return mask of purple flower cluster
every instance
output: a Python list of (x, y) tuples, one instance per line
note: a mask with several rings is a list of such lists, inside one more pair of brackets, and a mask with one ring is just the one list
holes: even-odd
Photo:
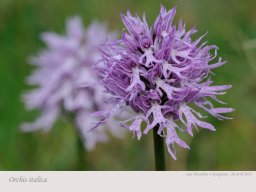
[[(223, 104), (216, 96), (225, 94), (225, 91), (231, 87), (231, 85), (212, 85), (211, 74), (211, 70), (221, 66), (225, 63), (220, 59), (214, 63), (214, 61), (217, 56), (218, 47), (214, 45), (209, 45), (205, 42), (200, 44), (203, 36), (193, 41), (191, 36), (197, 32), (195, 28), (185, 31), (185, 25), (181, 19), (177, 27), (173, 24), (173, 20), (176, 13), (176, 7), (168, 11), (162, 6), (158, 17), (157, 17), (153, 27), (149, 27), (144, 14), (143, 19), (132, 16), (129, 11), (126, 15), (121, 15), (121, 18), (127, 30), (123, 32), (120, 40), (107, 41), (101, 47), (103, 61), (98, 66), (98, 70), (102, 85), (111, 93), (117, 104), (110, 112), (103, 117), (99, 124), (107, 121), (108, 118), (122, 111), (124, 106), (130, 106), (137, 114), (133, 117), (123, 122), (122, 125), (134, 133), (140, 140), (142, 133), (146, 134), (152, 129), (157, 129), (159, 135), (165, 138), (168, 151), (173, 158), (176, 159), (174, 145), (175, 143), (184, 148), (189, 149), (189, 146), (178, 136), (178, 132), (186, 132), (193, 137), (193, 128), (201, 127), (213, 131), (215, 130), (214, 126), (202, 120), (205, 117), (191, 107), (195, 106), (205, 111), (220, 120), (229, 118), (222, 115), (224, 113), (232, 112), (233, 108), (215, 108), (211, 102), (213, 100)], [(146, 124), (146, 128), (141, 130), (143, 122)]]
[[(61, 36), (54, 33), (43, 33), (42, 38), (47, 45), (47, 49), (41, 52), (35, 57), (30, 60), (37, 68), (29, 78), (28, 83), (38, 87), (24, 95), (24, 101), (28, 109), (37, 109), (43, 113), (35, 122), (22, 124), (21, 128), (25, 131), (30, 131), (40, 129), (49, 130), (64, 111), (65, 114), (72, 114), (73, 120), (81, 134), (80, 135), (84, 141), (85, 147), (89, 150), (94, 148), (95, 144), (99, 141), (105, 142), (108, 138), (106, 131), (110, 131), (113, 135), (118, 137), (122, 136), (122, 131), (113, 120), (110, 120), (108, 125), (92, 131), (88, 132), (89, 127), (100, 120), (90, 114), (97, 110), (108, 110), (110, 106), (105, 104), (106, 94), (101, 86), (97, 84), (98, 79), (92, 69), (93, 65), (101, 58), (98, 46), (106, 40), (108, 33), (105, 25), (95, 22), (90, 25), (87, 30), (85, 30), (79, 17), (75, 17), (67, 21), (67, 36)], [(112, 33), (108, 36), (112, 38), (116, 35)]]

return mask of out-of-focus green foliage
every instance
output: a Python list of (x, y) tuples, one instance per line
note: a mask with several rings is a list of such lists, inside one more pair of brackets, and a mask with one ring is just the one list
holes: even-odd
[[(96, 19), (107, 22), (111, 29), (117, 29), (121, 31), (123, 27), (119, 15), (128, 9), (139, 14), (146, 13), (148, 22), (152, 23), (159, 12), (160, 5), (159, 1), (149, 0), (81, 0), (72, 1), (64, 0), (0, 0), (0, 170), (73, 170), (77, 169), (78, 154), (76, 136), (74, 128), (66, 124), (64, 120), (60, 120), (49, 133), (38, 132), (24, 134), (19, 131), (19, 124), (24, 121), (33, 120), (37, 114), (26, 112), (20, 98), (23, 91), (29, 88), (25, 84), (25, 79), (33, 69), (27, 62), (28, 56), (35, 53), (44, 46), (39, 39), (39, 34), (44, 31), (64, 32), (65, 18), (75, 15), (81, 15), (85, 25)], [(202, 130), (192, 138), (185, 138), (191, 147), (190, 152), (176, 147), (179, 160), (175, 161), (166, 153), (168, 170), (245, 170), (256, 169), (256, 66), (256, 14), (255, 10), (256, 0), (217, 0), (213, 1), (207, 0), (163, 0), (162, 4), (170, 8), (177, 5), (177, 12), (176, 21), (182, 17), (188, 27), (197, 26), (200, 36), (208, 30), (208, 35), (204, 38), (210, 43), (218, 45), (220, 49), (219, 54), (229, 63), (216, 70), (215, 78), (216, 84), (232, 84), (234, 88), (221, 98), (237, 110), (232, 114), (234, 120), (220, 122), (213, 119), (208, 119), (216, 126), (217, 131), (213, 133), (209, 131)], [(130, 133), (125, 139), (121, 140), (112, 139), (108, 144), (98, 144), (95, 150), (86, 154), (88, 170), (154, 170), (154, 165), (152, 139), (152, 134), (142, 137), (141, 141), (134, 140)]]

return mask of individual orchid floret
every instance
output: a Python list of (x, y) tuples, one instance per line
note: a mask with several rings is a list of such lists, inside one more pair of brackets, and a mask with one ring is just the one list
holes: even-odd
[[(166, 139), (166, 145), (171, 156), (176, 159), (174, 144), (176, 144), (189, 150), (189, 146), (177, 135), (181, 133), (187, 133), (192, 136), (195, 128), (197, 131), (199, 127), (214, 131), (214, 126), (201, 119), (206, 118), (193, 108), (195, 106), (203, 110), (213, 116), (219, 119), (229, 119), (222, 114), (232, 112), (233, 108), (215, 108), (211, 102), (211, 100), (224, 103), (217, 98), (218, 95), (223, 95), (232, 86), (228, 85), (212, 85), (211, 74), (214, 72), (210, 71), (226, 63), (220, 59), (214, 63), (214, 61), (217, 56), (218, 47), (214, 45), (207, 45), (207, 42), (199, 44), (205, 35), (197, 39), (193, 40), (192, 35), (198, 31), (194, 28), (187, 31), (181, 20), (177, 26), (173, 24), (173, 20), (176, 13), (176, 8), (167, 11), (165, 7), (161, 6), (160, 13), (152, 27), (149, 26), (144, 15), (142, 19), (132, 16), (130, 12), (125, 15), (121, 14), (121, 18), (127, 30), (124, 30), (120, 40), (108, 41), (101, 46), (102, 58), (101, 64), (97, 68), (102, 84), (115, 100), (115, 102), (125, 104), (119, 110), (125, 110), (124, 106), (128, 106), (138, 114), (128, 120), (123, 122), (122, 126), (133, 132), (140, 140), (142, 133), (146, 134), (153, 129), (157, 129), (158, 134)], [(146, 128), (142, 130), (142, 123), (146, 124)], [(105, 117), (104, 122), (108, 122)]]
[(28, 83), (38, 87), (24, 95), (24, 101), (28, 109), (35, 109), (41, 111), (42, 115), (33, 123), (25, 123), (21, 126), (23, 131), (31, 131), (39, 129), (50, 130), (58, 118), (64, 114), (69, 114), (77, 127), (81, 137), (84, 141), (85, 146), (88, 150), (93, 149), (97, 142), (104, 142), (108, 140), (107, 131), (118, 137), (122, 137), (122, 131), (113, 120), (109, 121), (107, 126), (103, 126), (92, 131), (88, 131), (93, 123), (97, 123), (100, 119), (96, 116), (91, 115), (92, 112), (99, 110), (106, 110), (111, 109), (110, 104), (106, 104), (105, 100), (107, 94), (98, 83), (98, 79), (93, 69), (95, 63), (99, 61), (101, 57), (98, 46), (108, 38), (112, 38), (116, 35), (113, 33), (108, 34), (106, 26), (97, 22), (93, 22), (86, 30), (78, 16), (67, 20), (66, 36), (61, 36), (54, 33), (43, 33), (42, 38), (48, 48), (41, 52), (36, 56), (31, 59), (31, 63), (37, 67), (33, 74), (28, 79)]

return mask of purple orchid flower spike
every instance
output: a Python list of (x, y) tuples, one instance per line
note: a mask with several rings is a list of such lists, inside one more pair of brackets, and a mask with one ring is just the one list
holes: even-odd
[(47, 45), (47, 49), (41, 52), (35, 57), (31, 58), (31, 63), (37, 67), (33, 74), (28, 79), (28, 83), (38, 87), (24, 95), (24, 101), (28, 109), (37, 109), (43, 113), (34, 123), (24, 123), (21, 127), (23, 131), (31, 131), (39, 129), (49, 130), (60, 116), (64, 113), (72, 114), (73, 120), (77, 127), (86, 149), (90, 150), (94, 148), (97, 142), (105, 142), (108, 140), (107, 131), (118, 137), (122, 137), (123, 131), (113, 119), (107, 122), (108, 124), (92, 131), (88, 131), (93, 123), (97, 123), (99, 119), (96, 115), (91, 115), (94, 111), (111, 109), (110, 104), (106, 104), (105, 100), (107, 95), (98, 83), (98, 78), (93, 69), (95, 63), (99, 61), (101, 57), (98, 46), (109, 38), (113, 38), (117, 35), (113, 33), (108, 34), (106, 26), (97, 22), (93, 22), (87, 29), (84, 28), (81, 20), (78, 16), (67, 20), (67, 32), (66, 36), (61, 36), (54, 33), (43, 33), (42, 38)]
[[(191, 107), (196, 106), (213, 116), (219, 119), (229, 119), (222, 114), (232, 112), (233, 108), (215, 108), (211, 102), (211, 99), (216, 101), (222, 103), (216, 96), (225, 94), (227, 89), (232, 87), (229, 85), (212, 85), (211, 77), (212, 69), (219, 67), (225, 63), (220, 58), (215, 64), (213, 61), (217, 56), (218, 47), (214, 45), (200, 44), (203, 36), (192, 41), (192, 35), (198, 31), (194, 28), (186, 32), (185, 25), (181, 20), (178, 26), (173, 25), (173, 20), (176, 13), (176, 8), (167, 11), (165, 7), (161, 6), (160, 14), (156, 19), (153, 27), (149, 27), (144, 16), (143, 19), (132, 16), (130, 12), (125, 15), (120, 16), (127, 30), (124, 30), (121, 39), (112, 41), (105, 42), (101, 47), (103, 61), (98, 67), (98, 71), (102, 84), (118, 103), (122, 103), (125, 105), (120, 105), (109, 116), (117, 114), (124, 106), (128, 106), (137, 113), (134, 117), (124, 121), (122, 125), (137, 135), (138, 140), (152, 129), (157, 129), (158, 135), (165, 138), (168, 151), (175, 160), (176, 158), (174, 143), (189, 150), (189, 146), (177, 135), (180, 133), (187, 133), (192, 136), (195, 129), (199, 127), (213, 131), (215, 131), (214, 126), (201, 119), (205, 117)], [(145, 122), (146, 126), (145, 130), (142, 130), (141, 124)]]

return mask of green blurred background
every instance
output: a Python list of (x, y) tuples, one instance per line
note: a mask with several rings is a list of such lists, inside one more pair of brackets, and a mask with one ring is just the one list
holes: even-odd
[[(107, 22), (111, 29), (122, 30), (123, 26), (120, 20), (120, 12), (124, 12), (128, 9), (139, 14), (146, 13), (148, 21), (151, 25), (159, 12), (160, 6), (160, 1), (148, 0), (56, 0), (0, 0), (0, 170), (74, 170), (79, 169), (77, 164), (79, 157), (77, 146), (75, 130), (67, 125), (64, 120), (60, 120), (49, 133), (37, 132), (24, 134), (19, 131), (20, 122), (36, 119), (37, 113), (30, 113), (25, 110), (20, 98), (21, 93), (29, 87), (25, 83), (25, 78), (32, 72), (32, 68), (27, 62), (27, 57), (45, 47), (39, 39), (39, 34), (44, 31), (49, 31), (63, 32), (66, 19), (70, 16), (81, 15), (86, 26), (94, 19)], [(178, 160), (174, 161), (167, 153), (166, 157), (168, 170), (256, 170), (256, 38), (256, 0), (163, 0), (161, 3), (169, 9), (176, 5), (177, 9), (176, 23), (181, 16), (189, 28), (196, 25), (201, 35), (208, 31), (206, 38), (211, 44), (215, 44), (220, 47), (219, 55), (229, 62), (215, 71), (216, 75), (214, 79), (217, 84), (232, 84), (233, 88), (221, 99), (227, 102), (229, 106), (235, 108), (236, 112), (232, 113), (234, 120), (220, 122), (212, 118), (208, 120), (218, 128), (216, 132), (202, 130), (192, 138), (185, 138), (191, 147), (190, 152), (176, 147)], [(95, 150), (86, 154), (88, 170), (154, 170), (152, 133), (139, 140), (133, 139), (129, 133), (124, 140), (112, 139), (108, 144), (98, 144)]]

